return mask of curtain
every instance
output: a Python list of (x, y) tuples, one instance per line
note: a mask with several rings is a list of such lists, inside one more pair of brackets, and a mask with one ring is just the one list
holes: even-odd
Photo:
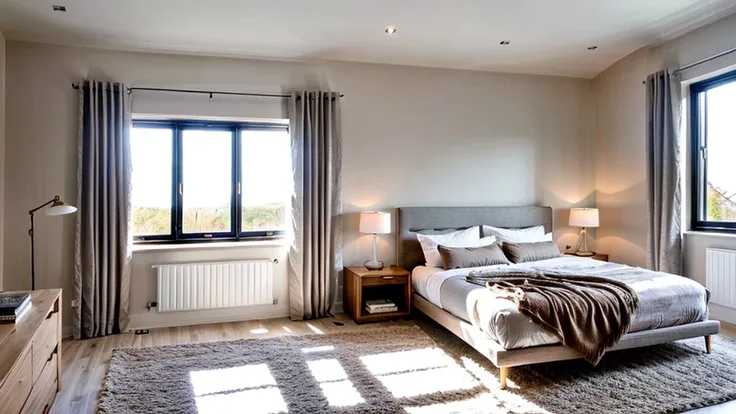
[(681, 116), (681, 89), (679, 77), (670, 69), (648, 75), (646, 84), (647, 130), (647, 174), (648, 196), (648, 266), (654, 270), (678, 274), (682, 274), (681, 229), (681, 196), (680, 145), (679, 141)]
[(128, 320), (131, 250), (131, 162), (129, 136), (130, 126), (130, 104), (124, 84), (86, 80), (79, 87), (80, 111), (78, 145), (78, 188), (77, 205), (79, 209), (76, 226), (75, 251), (74, 297), (79, 305), (74, 314), (73, 333), (75, 338), (89, 338), (118, 333), (126, 327)]
[(336, 301), (339, 273), (342, 269), (342, 155), (339, 93), (330, 92), (303, 92), (292, 93), (289, 102), (289, 111), (294, 189), (292, 197), (292, 215), (293, 239), (289, 254), (289, 281), (290, 315), (293, 320), (299, 320), (329, 316)]

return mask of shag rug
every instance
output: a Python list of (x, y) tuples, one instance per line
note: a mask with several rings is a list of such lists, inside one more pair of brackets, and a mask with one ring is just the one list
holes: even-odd
[(558, 362), (511, 368), (507, 390), (499, 389), (498, 369), (462, 341), (433, 323), (420, 321), (402, 326), (324, 335), (291, 336), (219, 342), (114, 350), (98, 407), (100, 413), (188, 413), (196, 414), (253, 413), (449, 413), (675, 413), (736, 399), (736, 341), (717, 336), (713, 337), (713, 354), (705, 355), (703, 338), (698, 338), (659, 346), (609, 353), (596, 368), (582, 360)]

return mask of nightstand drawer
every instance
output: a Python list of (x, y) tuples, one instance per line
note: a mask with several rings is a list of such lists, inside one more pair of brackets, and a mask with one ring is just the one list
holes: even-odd
[(374, 276), (362, 276), (361, 281), (362, 286), (371, 286), (393, 284), (408, 284), (408, 276), (404, 275), (400, 275), (396, 276), (392, 275), (378, 275)]

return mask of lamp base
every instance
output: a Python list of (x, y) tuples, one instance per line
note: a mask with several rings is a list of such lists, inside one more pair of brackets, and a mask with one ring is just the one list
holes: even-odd
[(590, 257), (595, 255), (595, 253), (596, 252), (584, 250), (586, 251), (580, 251), (573, 253), (577, 256), (586, 257)]
[(384, 264), (382, 261), (374, 260), (369, 260), (364, 263), (364, 266), (369, 270), (381, 270), (384, 268)]

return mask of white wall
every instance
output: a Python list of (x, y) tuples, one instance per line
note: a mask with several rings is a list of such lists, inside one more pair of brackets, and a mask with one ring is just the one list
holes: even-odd
[[(5, 142), (5, 69), (6, 63), (5, 39), (0, 31), (0, 235), (2, 235), (4, 210), (4, 196)], [(3, 240), (0, 236), (0, 291), (3, 291)]]
[[(592, 134), (594, 117), (591, 84), (589, 80), (365, 64), (276, 62), (108, 51), (9, 41), (7, 45), (8, 103), (6, 185), (10, 196), (5, 200), (6, 288), (17, 289), (28, 288), (29, 252), (26, 231), (27, 210), (57, 194), (68, 200), (76, 200), (77, 94), (69, 85), (85, 77), (122, 81), (135, 86), (184, 87), (273, 93), (304, 88), (329, 88), (345, 93), (342, 103), (344, 147), (344, 256), (346, 265), (363, 263), (370, 254), (370, 237), (357, 234), (357, 212), (366, 209), (392, 210), (396, 206), (465, 205), (518, 205), (545, 204), (558, 208), (556, 237), (561, 245), (574, 244), (575, 232), (565, 227), (568, 206), (595, 205)], [(64, 325), (70, 325), (68, 303), (72, 286), (74, 217), (39, 217), (37, 221), (37, 271), (39, 287), (63, 287), (66, 293)], [(131, 315), (142, 324), (172, 323), (145, 311), (145, 302), (155, 300), (154, 275), (148, 264), (172, 260), (209, 260), (284, 254), (284, 248), (232, 249), (135, 253), (131, 289)], [(284, 110), (272, 100), (232, 100), (221, 104), (217, 97), (212, 101), (176, 100), (177, 110), (260, 118)], [(134, 107), (138, 112), (155, 111), (156, 98), (135, 94)], [(392, 236), (381, 237), (380, 257), (389, 263), (395, 262)], [(248, 309), (240, 318), (263, 317), (265, 311)], [(278, 274), (279, 287), (286, 284), (285, 266)], [(286, 308), (274, 307), (268, 317), (286, 313)], [(199, 313), (187, 317), (216, 317)]]
[[(717, 54), (733, 47), (736, 36), (736, 15), (732, 15), (656, 47), (637, 51), (611, 67), (595, 78), (593, 84), (596, 102), (596, 179), (597, 201), (601, 209), (602, 226), (599, 230), (599, 242), (600, 250), (611, 254), (613, 260), (643, 266), (646, 262), (646, 225), (647, 221), (645, 117), (645, 88), (642, 82), (648, 74), (666, 68), (675, 68)], [(685, 237), (684, 275), (705, 284), (705, 249), (709, 246), (736, 249), (736, 237), (687, 233)], [(735, 67), (736, 63), (736, 53), (682, 72), (682, 79), (686, 83)], [(683, 202), (690, 202), (689, 194), (684, 193)], [(689, 228), (690, 222), (689, 217), (685, 217), (685, 228)], [(689, 157), (683, 160), (689, 168)], [(682, 95), (687, 98), (687, 88)], [(682, 180), (689, 178), (686, 173)]]

